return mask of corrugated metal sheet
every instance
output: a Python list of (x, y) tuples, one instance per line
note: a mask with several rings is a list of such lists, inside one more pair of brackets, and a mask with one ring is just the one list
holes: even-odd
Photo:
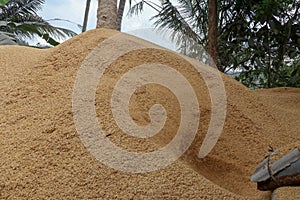
[[(300, 153), (297, 147), (291, 152), (283, 156), (279, 159), (273, 163), (272, 163), (270, 167), (272, 172), (275, 177), (278, 177), (286, 175), (291, 175), (296, 173), (300, 173)], [(268, 168), (268, 157), (266, 157), (258, 166), (252, 176), (250, 180), (253, 182), (261, 182), (271, 178)]]

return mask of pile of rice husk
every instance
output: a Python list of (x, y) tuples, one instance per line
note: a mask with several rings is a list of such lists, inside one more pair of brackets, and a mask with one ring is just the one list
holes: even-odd
[[(17, 46), (1, 46), (0, 66), (1, 70), (0, 85), (0, 199), (111, 199), (115, 198), (126, 199), (269, 199), (269, 193), (258, 191), (255, 183), (250, 183), (250, 178), (256, 167), (268, 153), (267, 149), (269, 145), (276, 149), (289, 150), (300, 145), (300, 89), (292, 88), (281, 88), (251, 91), (227, 75), (222, 75), (227, 95), (227, 116), (222, 134), (213, 150), (203, 159), (198, 159), (198, 152), (208, 128), (211, 112), (211, 103), (207, 87), (202, 78), (194, 71), (190, 70), (188, 64), (178, 55), (169, 51), (149, 48), (129, 52), (114, 61), (105, 72), (97, 88), (95, 106), (99, 121), (109, 136), (110, 140), (120, 147), (133, 151), (152, 151), (169, 143), (177, 129), (180, 119), (178, 103), (170, 91), (156, 85), (147, 85), (138, 89), (131, 98), (130, 107), (131, 116), (136, 123), (141, 125), (149, 123), (148, 108), (154, 103), (161, 103), (165, 108), (169, 119), (160, 133), (151, 138), (141, 139), (130, 137), (119, 130), (113, 119), (109, 103), (111, 91), (120, 77), (134, 66), (155, 61), (178, 68), (192, 84), (198, 98), (201, 113), (199, 129), (191, 146), (180, 159), (163, 169), (147, 173), (127, 173), (110, 168), (95, 159), (82, 143), (74, 125), (72, 109), (72, 93), (77, 72), (86, 56), (101, 42), (120, 32), (104, 29), (90, 31), (75, 37), (54, 48), (44, 50)], [(294, 199), (300, 195), (299, 188), (277, 189), (278, 199)]]

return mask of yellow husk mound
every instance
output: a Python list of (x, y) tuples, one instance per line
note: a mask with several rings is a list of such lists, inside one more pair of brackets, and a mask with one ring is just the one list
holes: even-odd
[[(211, 104), (207, 86), (201, 77), (178, 55), (168, 51), (150, 48), (132, 51), (113, 62), (99, 83), (96, 94), (96, 110), (100, 123), (109, 135), (109, 139), (120, 147), (133, 151), (152, 151), (169, 143), (177, 129), (180, 121), (180, 110), (175, 96), (165, 88), (155, 85), (149, 85), (139, 88), (132, 96), (129, 109), (132, 117), (137, 124), (144, 125), (149, 123), (148, 109), (155, 103), (163, 104), (167, 112), (168, 120), (160, 133), (149, 139), (138, 139), (122, 134), (113, 119), (109, 103), (112, 90), (119, 78), (130, 69), (140, 64), (155, 62), (172, 66), (181, 72), (191, 83), (199, 100), (201, 114), (199, 129), (194, 141), (186, 153), (177, 161), (161, 170), (143, 174), (126, 173), (112, 169), (98, 161), (90, 154), (82, 143), (74, 125), (72, 109), (72, 94), (76, 75), (85, 57), (100, 43), (106, 39), (120, 33), (112, 30), (100, 29), (81, 34), (52, 49), (42, 50), (24, 47), (8, 46), (0, 46), (1, 55), (0, 99), (0, 199), (49, 199), (111, 199), (115, 198), (126, 199), (267, 199), (269, 194), (256, 190), (256, 184), (250, 182), (250, 177), (258, 164), (267, 154), (268, 145), (281, 149), (284, 154), (300, 144), (300, 89), (285, 88), (251, 91), (227, 75), (222, 75), (227, 94), (227, 117), (222, 134), (213, 150), (203, 160), (197, 157), (201, 145), (208, 128), (211, 114)], [(299, 191), (279, 189), (277, 193), (280, 199), (299, 197)]]

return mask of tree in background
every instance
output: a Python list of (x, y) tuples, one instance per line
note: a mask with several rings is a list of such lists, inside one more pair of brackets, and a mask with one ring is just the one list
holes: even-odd
[(127, 0), (119, 0), (119, 5), (118, 7), (117, 20), (118, 29), (120, 32), (121, 28), (122, 20), (124, 12), (126, 1)]
[(126, 1), (127, 0), (120, 0), (119, 5), (119, 7), (117, 7), (117, 0), (98, 0), (97, 19), (97, 28), (106, 28), (118, 30), (121, 30), (121, 26), (124, 9)]
[[(300, 69), (300, 65), (299, 61), (300, 57), (300, 0), (265, 0), (257, 2), (250, 2), (246, 1), (238, 7), (243, 8), (244, 12), (239, 14), (245, 17), (241, 19), (236, 17), (236, 23), (230, 25), (237, 28), (231, 35), (235, 38), (235, 43), (238, 44), (240, 49), (236, 53), (236, 58), (232, 66), (238, 68), (242, 71), (237, 79), (250, 87), (261, 87), (296, 86), (300, 87), (300, 77), (297, 73)], [(234, 34), (238, 31), (243, 34)], [(238, 28), (235, 24), (239, 24)], [(245, 37), (243, 40), (241, 36)]]
[(11, 0), (0, 0), (0, 6), (3, 6), (9, 2)]
[(87, 0), (86, 3), (86, 7), (84, 15), (84, 19), (82, 28), (82, 32), (85, 32), (87, 27), (88, 19), (89, 12), (91, 0)]
[[(143, 0), (131, 6), (130, 14), (138, 14), (143, 10), (143, 6), (147, 5), (158, 11), (158, 14), (152, 17), (157, 28), (172, 30), (172, 37), (178, 45), (181, 52), (194, 57), (202, 52), (197, 46), (203, 45), (205, 49), (211, 52), (215, 51), (219, 57), (212, 54), (216, 62), (218, 69), (223, 72), (237, 73), (237, 79), (252, 88), (261, 87), (296, 86), (300, 84), (299, 71), (299, 58), (300, 32), (299, 23), (300, 19), (299, 0), (239, 0), (235, 1), (227, 0), (218, 1), (217, 3), (213, 0), (180, 0), (174, 1), (166, 0), (162, 0), (160, 4), (155, 4), (151, 1)], [(207, 16), (217, 13), (217, 28), (215, 28), (215, 22)], [(214, 41), (215, 36), (215, 30), (217, 30), (217, 46)], [(211, 50), (216, 47), (218, 50)]]
[(212, 59), (215, 63), (218, 63), (218, 49), (217, 51), (218, 43), (217, 44), (218, 37), (218, 11), (217, 4), (218, 6), (217, 0), (208, 0), (208, 39), (207, 50)]
[[(144, 0), (130, 6), (129, 12), (131, 15), (140, 13), (143, 11), (144, 5), (149, 6), (158, 12), (150, 19), (154, 21), (154, 25), (161, 30), (171, 30), (171, 37), (176, 43), (180, 52), (187, 55), (195, 58), (207, 64), (211, 64), (209, 57), (205, 52), (205, 50), (211, 54), (220, 71), (224, 71), (219, 64), (218, 66), (217, 52), (211, 52), (217, 49), (215, 44), (217, 40), (218, 32), (217, 34), (218, 27), (216, 27), (217, 21), (217, 6), (215, 0), (209, 1), (210, 9), (208, 9), (208, 0), (178, 0), (177, 2), (168, 0), (162, 0), (160, 5), (152, 2), (153, 1), (144, 1)], [(212, 22), (210, 28), (208, 25), (208, 14), (210, 14), (210, 22)], [(210, 41), (208, 39), (208, 29), (210, 32)], [(207, 44), (211, 41), (211, 45)]]
[(45, 20), (37, 14), (37, 11), (41, 9), (42, 5), (44, 4), (44, 0), (13, 0), (7, 1), (7, 0), (0, 5), (0, 44), (26, 44), (26, 39), (33, 39), (38, 36), (46, 40), (49, 44), (54, 45), (60, 44), (56, 40), (62, 39), (76, 35), (76, 33), (67, 29), (56, 27), (51, 25)]
[(117, 0), (98, 0), (97, 19), (97, 28), (101, 28), (118, 29), (117, 22)]

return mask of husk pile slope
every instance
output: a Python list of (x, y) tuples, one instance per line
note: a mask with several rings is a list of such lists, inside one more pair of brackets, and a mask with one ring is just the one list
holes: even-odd
[(227, 95), (227, 116), (222, 134), (217, 144), (207, 157), (200, 160), (197, 156), (204, 137), (207, 131), (211, 114), (211, 102), (207, 87), (203, 79), (177, 54), (168, 51), (149, 48), (129, 52), (113, 62), (99, 83), (96, 94), (96, 110), (100, 123), (109, 136), (110, 140), (119, 146), (128, 150), (149, 152), (161, 147), (170, 142), (180, 123), (180, 110), (175, 96), (168, 89), (155, 85), (149, 85), (139, 88), (132, 97), (129, 110), (134, 121), (141, 126), (149, 123), (148, 109), (155, 103), (161, 103), (167, 111), (168, 119), (160, 133), (146, 140), (127, 136), (120, 131), (113, 119), (109, 103), (112, 90), (119, 78), (130, 69), (141, 64), (155, 62), (172, 66), (181, 72), (191, 83), (198, 97), (201, 112), (199, 129), (194, 141), (182, 158), (162, 170), (143, 174), (126, 173), (109, 168), (95, 159), (86, 149), (79, 137), (74, 125), (72, 109), (72, 95), (76, 75), (85, 57), (101, 42), (119, 32), (101, 29), (90, 31), (73, 38), (53, 49), (41, 50), (23, 47), (0, 47), (1, 54), (0, 67), (1, 72), (0, 83), (0, 198), (67, 199), (115, 198), (130, 199), (261, 199), (267, 198), (267, 193), (256, 191), (256, 184), (250, 182), (250, 177), (257, 165), (267, 153), (268, 145), (288, 150), (300, 144), (300, 89), (285, 88), (251, 91), (226, 75), (222, 75)]

